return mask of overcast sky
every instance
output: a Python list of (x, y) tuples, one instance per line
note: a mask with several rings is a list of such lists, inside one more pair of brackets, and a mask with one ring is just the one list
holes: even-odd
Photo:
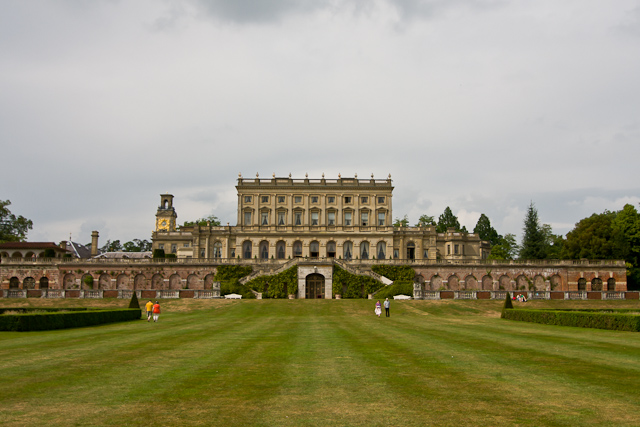
[(408, 215), (412, 226), (422, 213), (438, 217), (448, 205), (471, 232), (480, 214), (485, 213), (499, 233), (520, 235), (528, 203), (535, 202), (541, 222), (551, 224), (555, 233), (564, 235), (582, 218), (640, 201), (640, 0), (511, 1), (501, 0), (228, 0), (44, 1), (4, 0), (0, 16), (0, 200), (12, 200), (11, 211), (34, 221), (28, 241), (72, 240), (88, 244), (92, 230), (100, 231), (100, 241), (150, 239), (161, 192), (173, 193), (179, 223), (214, 214), (225, 223), (237, 224), (235, 184), (240, 171), (244, 177), (303, 176), (333, 178), (354, 176), (384, 178), (391, 174), (394, 185), (393, 218)]

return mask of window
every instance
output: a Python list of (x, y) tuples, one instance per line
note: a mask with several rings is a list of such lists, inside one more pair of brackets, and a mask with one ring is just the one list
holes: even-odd
[(328, 212), (328, 225), (332, 226), (335, 225), (335, 212)]
[(251, 203), (252, 201), (252, 196), (244, 196), (244, 202), (247, 203)]
[(450, 255), (451, 254), (451, 250), (450, 245), (447, 245), (447, 255)]
[(301, 223), (302, 213), (300, 212), (295, 212), (294, 215), (295, 220), (294, 221), (294, 225), (298, 226), (302, 225)]
[(262, 241), (260, 244), (260, 250), (259, 248), (260, 254), (260, 258), (263, 259), (268, 259), (269, 257), (269, 245), (267, 241)]
[(172, 244), (171, 247), (171, 253), (174, 253), (174, 255), (177, 251), (177, 246), (176, 244)]
[(269, 201), (269, 196), (261, 196), (261, 202), (264, 203), (268, 203)]
[(251, 225), (251, 212), (245, 212), (244, 215), (244, 225), (248, 226)]
[(213, 246), (213, 258), (221, 258), (222, 252), (222, 243), (220, 242), (215, 242)]
[(164, 250), (164, 244), (159, 244), (159, 248), (158, 246), (159, 249)]
[(428, 259), (428, 249), (424, 249), (423, 253), (423, 257), (424, 259)]
[(384, 226), (385, 224), (385, 213), (383, 212), (379, 212), (378, 215), (378, 226)]
[(302, 196), (296, 196), (294, 197), (294, 201), (297, 205), (298, 204), (302, 203)]
[(399, 257), (399, 249), (395, 248), (393, 250), (393, 255), (394, 259), (398, 259)]
[(278, 196), (278, 203), (285, 203), (285, 196)]
[(300, 241), (296, 241), (293, 245), (293, 253), (294, 257), (301, 257), (302, 255), (302, 244)]
[(318, 196), (311, 196), (311, 203), (318, 203)]
[(368, 220), (368, 212), (361, 212), (361, 226), (367, 226), (369, 225)]
[(368, 197), (361, 197), (361, 203), (364, 204), (368, 203)]
[(455, 255), (459, 254), (459, 246), (460, 245), (456, 244), (454, 246), (454, 254), (457, 254)]
[(268, 225), (268, 213), (266, 212), (262, 212), (261, 215), (261, 225), (265, 226)]
[(331, 258), (335, 258), (336, 252), (336, 246), (335, 242), (331, 241), (327, 243), (326, 247), (327, 257)]
[(183, 247), (187, 248), (191, 245), (189, 243), (185, 243), (184, 242)]
[(205, 249), (203, 248), (201, 248), (200, 253), (200, 258), (204, 258), (205, 256)]
[(327, 199), (327, 203), (335, 203), (335, 197), (333, 196), (328, 196)]
[(385, 259), (386, 253), (386, 243), (384, 242), (379, 242), (377, 246), (377, 255), (378, 259)]
[(353, 251), (352, 248), (352, 243), (349, 241), (348, 241), (344, 243), (343, 248), (343, 255), (344, 259), (349, 260), (352, 258)]
[(316, 241), (312, 241), (310, 244), (309, 249), (310, 253), (310, 257), (315, 258), (319, 257), (319, 243)]
[(351, 226), (352, 224), (352, 213), (350, 212), (345, 212), (344, 216), (345, 218), (345, 226)]
[(319, 216), (318, 212), (312, 212), (311, 215), (311, 225), (313, 226), (317, 226), (318, 224), (318, 216)]
[(284, 241), (279, 241), (276, 245), (277, 258), (280, 259), (285, 259), (285, 249), (286, 245)]
[(250, 241), (245, 241), (243, 244), (243, 257), (246, 259), (250, 259), (252, 254), (252, 245)]
[(352, 203), (352, 197), (350, 196), (345, 196), (344, 198), (344, 202), (345, 204), (349, 204)]
[(360, 247), (361, 259), (368, 259), (369, 257), (369, 243), (367, 242), (361, 242)]
[(383, 196), (379, 196), (378, 199), (378, 204), (384, 204), (385, 202), (385, 197)]
[(278, 215), (278, 225), (281, 226), (285, 225), (285, 212), (279, 212)]

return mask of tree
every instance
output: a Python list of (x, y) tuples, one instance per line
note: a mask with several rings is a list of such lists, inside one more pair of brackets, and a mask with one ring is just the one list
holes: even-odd
[(546, 248), (546, 259), (562, 259), (562, 252), (565, 240), (562, 235), (558, 235), (554, 234), (552, 228), (550, 224), (543, 224), (542, 229), (544, 235)]
[(562, 252), (561, 257), (568, 259), (579, 259), (583, 258), (592, 259), (612, 259), (624, 257), (623, 250), (620, 246), (622, 239), (614, 234), (616, 233), (613, 227), (613, 223), (616, 217), (616, 213), (605, 210), (602, 214), (593, 214), (589, 217), (583, 219), (576, 223), (574, 229), (567, 233)]
[(522, 243), (519, 255), (523, 259), (545, 259), (547, 254), (547, 246), (544, 232), (538, 218), (538, 213), (533, 202), (531, 202), (524, 221)]
[(626, 204), (622, 210), (618, 212), (612, 224), (616, 245), (620, 251), (624, 253), (624, 258), (627, 264), (627, 280), (629, 289), (637, 289), (640, 284), (640, 215), (633, 205)]
[(518, 256), (519, 248), (517, 244), (516, 239), (514, 234), (509, 233), (502, 237), (501, 237), (496, 245), (491, 247), (491, 253), (488, 259), (505, 260), (509, 260), (513, 259)]
[(122, 246), (124, 252), (143, 252), (150, 251), (152, 246), (151, 242), (146, 240), (134, 239), (133, 241), (125, 242)]
[(115, 240), (112, 242), (111, 240), (107, 240), (106, 244), (100, 248), (101, 252), (115, 252), (122, 251), (122, 246), (120, 242), (120, 240)]
[(502, 237), (491, 225), (489, 218), (485, 214), (481, 214), (480, 218), (478, 220), (473, 232), (479, 235), (480, 239), (488, 241), (492, 247), (500, 243)]
[(28, 230), (33, 229), (33, 222), (25, 217), (12, 214), (8, 207), (11, 203), (10, 200), (0, 200), (0, 243), (9, 242), (25, 241)]
[(466, 232), (466, 228), (461, 228), (458, 218), (452, 213), (451, 209), (447, 206), (444, 211), (440, 216), (435, 230), (439, 233), (445, 233), (449, 228), (453, 228), (456, 231), (462, 231)]
[(414, 226), (418, 227), (431, 226), (431, 225), (435, 226), (436, 224), (434, 217), (435, 216), (421, 215), (419, 218), (418, 223)]
[(221, 224), (220, 220), (214, 215), (210, 215), (206, 217), (198, 219), (194, 221), (185, 221), (182, 227), (186, 227), (198, 225), (199, 226), (205, 226), (209, 225), (214, 226), (220, 226)]
[(396, 227), (408, 227), (409, 223), (408, 217), (409, 216), (405, 215), (402, 220), (396, 218), (394, 223), (393, 226)]

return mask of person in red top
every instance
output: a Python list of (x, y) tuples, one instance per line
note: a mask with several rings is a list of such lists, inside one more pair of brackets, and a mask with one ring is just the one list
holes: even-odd
[(156, 301), (156, 302), (153, 306), (153, 318), (154, 322), (157, 322), (159, 317), (159, 315), (161, 312), (160, 305), (158, 301)]

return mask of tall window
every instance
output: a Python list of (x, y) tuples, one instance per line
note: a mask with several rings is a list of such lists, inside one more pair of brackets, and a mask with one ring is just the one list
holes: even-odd
[(368, 212), (364, 211), (362, 212), (361, 213), (361, 226), (367, 226), (369, 225), (368, 218)]
[(294, 257), (301, 257), (302, 255), (302, 244), (300, 241), (296, 241), (293, 245), (293, 253)]
[(319, 215), (318, 212), (311, 212), (311, 225), (316, 226), (318, 225), (318, 219)]
[(281, 226), (285, 225), (285, 212), (279, 212), (278, 215), (278, 225)]
[(344, 214), (345, 220), (344, 224), (346, 225), (344, 226), (351, 226), (352, 224), (352, 213), (350, 212), (345, 212)]
[(385, 213), (383, 212), (379, 212), (378, 215), (378, 226), (384, 226), (385, 224)]
[(177, 244), (172, 244), (171, 247), (171, 253), (175, 254), (176, 252), (177, 254)]
[(251, 225), (251, 212), (248, 211), (244, 213), (244, 225), (248, 226)]
[(267, 241), (262, 241), (260, 244), (260, 258), (263, 259), (268, 259), (269, 257), (268, 248), (269, 250), (269, 245)]
[(302, 213), (300, 212), (295, 212), (294, 215), (294, 225), (298, 226), (302, 225)]
[(360, 247), (360, 251), (361, 259), (369, 259), (369, 243), (367, 242), (361, 242)]
[(262, 212), (261, 215), (261, 225), (265, 226), (268, 225), (268, 213), (266, 212)]
[(309, 247), (310, 257), (315, 258), (319, 257), (319, 243), (316, 241), (312, 241)]
[(215, 242), (213, 246), (213, 258), (221, 258), (222, 252), (222, 243), (220, 242)]
[(336, 254), (336, 246), (335, 242), (331, 241), (327, 243), (326, 247), (327, 257), (331, 258), (335, 258)]
[(335, 212), (328, 212), (328, 225), (333, 226), (331, 225), (335, 225)]
[(285, 259), (285, 245), (286, 245), (284, 241), (278, 241), (276, 245), (277, 258), (280, 259)]
[(249, 241), (245, 241), (243, 244), (243, 255), (244, 259), (251, 259), (252, 251), (252, 243)]
[(377, 245), (377, 258), (380, 259), (385, 259), (386, 255), (386, 243), (384, 242), (379, 242)]
[(352, 242), (348, 241), (344, 243), (343, 248), (343, 255), (344, 259), (349, 260), (352, 258), (353, 254), (353, 249)]

